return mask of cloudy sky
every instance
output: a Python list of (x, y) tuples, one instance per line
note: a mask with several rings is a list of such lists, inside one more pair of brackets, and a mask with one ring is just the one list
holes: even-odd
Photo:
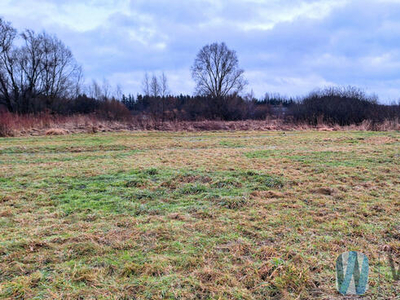
[(363, 88), (369, 93), (377, 93), (383, 103), (400, 99), (400, 0), (280, 0), (80, 0), (0, 0), (0, 16), (9, 21), (18, 29), (30, 28), (39, 31), (43, 30), (55, 34), (71, 48), (76, 58), (83, 66), (86, 80), (106, 78), (113, 85), (119, 83), (125, 93), (141, 93), (141, 82), (145, 72), (158, 74), (164, 70), (168, 78), (172, 93), (193, 93), (194, 85), (190, 75), (190, 68), (199, 49), (206, 44), (223, 41), (238, 54), (240, 65), (244, 70), (249, 83), (247, 91), (253, 90), (256, 96), (261, 97), (267, 92), (288, 95), (303, 95), (318, 87), (352, 85)]

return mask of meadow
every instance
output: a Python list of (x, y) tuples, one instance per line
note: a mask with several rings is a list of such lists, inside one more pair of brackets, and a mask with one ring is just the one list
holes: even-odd
[(370, 288), (365, 299), (393, 299), (400, 291), (400, 285), (392, 282), (391, 270), (385, 259), (385, 248), (400, 256), (400, 132), (339, 131), (331, 132), (305, 131), (226, 131), (222, 132), (128, 132), (32, 137), (0, 138), (0, 298), (23, 299), (341, 299), (335, 288), (335, 261), (338, 255), (346, 251), (355, 250), (365, 253), (370, 259)]

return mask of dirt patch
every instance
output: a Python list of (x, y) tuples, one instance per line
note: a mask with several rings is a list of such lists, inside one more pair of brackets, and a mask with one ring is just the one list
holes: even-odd
[(52, 129), (48, 129), (45, 133), (45, 135), (65, 135), (69, 133), (69, 131), (67, 130), (62, 129), (58, 128), (50, 128)]
[(322, 187), (318, 188), (314, 190), (311, 191), (314, 193), (326, 195), (331, 195), (335, 193), (335, 190), (332, 188), (325, 187)]

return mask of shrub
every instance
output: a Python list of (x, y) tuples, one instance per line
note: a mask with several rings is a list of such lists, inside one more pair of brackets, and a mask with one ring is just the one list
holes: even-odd
[(131, 114), (124, 104), (117, 100), (113, 99), (111, 100), (106, 100), (100, 101), (98, 109), (96, 112), (97, 115), (107, 120), (113, 120), (126, 121), (130, 119), (131, 118)]
[(5, 112), (1, 113), (0, 114), (0, 137), (5, 137), (12, 136), (14, 135), (12, 127), (14, 120), (12, 114)]
[(392, 119), (399, 115), (394, 106), (381, 105), (377, 103), (377, 96), (367, 96), (362, 90), (352, 87), (346, 88), (327, 88), (323, 90), (319, 90), (312, 93), (301, 101), (295, 104), (290, 107), (290, 113), (294, 121), (302, 121), (314, 126), (324, 124), (346, 126), (354, 124), (359, 125), (367, 120), (371, 121), (374, 127), (374, 123), (380, 123), (387, 119)]

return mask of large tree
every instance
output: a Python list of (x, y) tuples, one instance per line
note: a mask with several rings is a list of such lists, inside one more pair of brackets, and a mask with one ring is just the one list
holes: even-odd
[(0, 105), (2, 104), (6, 106), (8, 110), (12, 111), (16, 105), (15, 98), (18, 97), (19, 91), (17, 81), (17, 70), (14, 70), (17, 68), (16, 59), (17, 54), (13, 46), (13, 43), (16, 37), (17, 33), (16, 29), (13, 28), (9, 22), (5, 22), (0, 17)]
[(239, 68), (237, 55), (235, 51), (228, 49), (225, 43), (215, 43), (205, 46), (199, 51), (191, 69), (192, 73), (192, 76), (196, 83), (196, 94), (216, 98), (220, 98), (239, 93), (247, 83), (243, 75), (244, 71)]
[[(77, 63), (74, 58), (71, 51), (58, 39), (45, 33), (45, 32), (38, 34), (30, 30), (26, 30), (18, 36), (17, 31), (7, 22), (0, 19), (0, 103), (6, 106), (9, 111), (22, 113), (29, 112), (34, 112), (35, 108), (33, 106), (34, 100), (41, 98), (46, 100), (45, 106), (50, 106), (53, 100), (57, 98), (67, 98), (77, 96), (82, 75), (81, 68)], [(19, 47), (15, 41), (17, 37), (21, 37), (22, 42)]]

